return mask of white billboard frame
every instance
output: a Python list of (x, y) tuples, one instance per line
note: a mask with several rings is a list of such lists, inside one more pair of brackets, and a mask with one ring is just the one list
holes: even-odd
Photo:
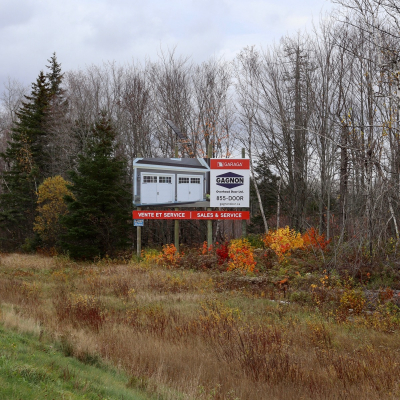
[(214, 158), (210, 160), (210, 207), (231, 208), (248, 208), (250, 205), (250, 159), (220, 159)]

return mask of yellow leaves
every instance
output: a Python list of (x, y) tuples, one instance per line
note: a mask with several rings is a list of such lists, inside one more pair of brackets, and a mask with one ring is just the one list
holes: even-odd
[(228, 265), (228, 271), (236, 270), (244, 274), (249, 272), (253, 272), (257, 261), (254, 260), (253, 248), (247, 239), (234, 239), (230, 241), (228, 251), (230, 261)]
[(227, 306), (221, 302), (217, 300), (209, 300), (201, 304), (201, 313), (199, 317), (199, 323), (202, 329), (206, 329), (220, 325), (227, 327), (232, 325), (241, 319), (241, 311), (237, 308), (232, 308)]
[(278, 257), (279, 261), (283, 261), (286, 256), (290, 254), (292, 250), (303, 247), (304, 243), (301, 233), (294, 231), (287, 226), (284, 228), (280, 228), (275, 231), (271, 231), (263, 237), (263, 241), (266, 246), (271, 248), (275, 252)]
[(42, 240), (51, 244), (55, 243), (62, 229), (59, 222), (59, 218), (67, 213), (67, 207), (64, 201), (64, 196), (68, 195), (72, 197), (74, 196), (66, 186), (71, 183), (65, 181), (61, 176), (49, 177), (39, 186), (38, 193), (37, 207), (38, 216), (36, 217), (33, 230), (41, 236)]
[(144, 249), (146, 250), (142, 250), (141, 255), (142, 260), (144, 264), (148, 266), (149, 265), (153, 263), (157, 263), (157, 261), (161, 258), (161, 254), (158, 250), (154, 249)]
[(63, 200), (64, 195), (72, 195), (72, 193), (68, 190), (66, 186), (67, 184), (71, 185), (71, 183), (65, 180), (60, 176), (51, 177), (46, 179), (39, 188), (38, 198), (37, 203), (40, 204), (49, 201)]
[(347, 313), (351, 309), (356, 314), (360, 314), (364, 308), (366, 302), (364, 294), (360, 289), (345, 289), (340, 299), (340, 307), (343, 312)]

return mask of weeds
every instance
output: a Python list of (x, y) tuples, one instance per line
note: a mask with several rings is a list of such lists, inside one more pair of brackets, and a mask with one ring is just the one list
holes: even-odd
[[(61, 339), (61, 350), (65, 355), (78, 357), (87, 364), (101, 365), (103, 358), (125, 370), (131, 377), (127, 386), (147, 390), (160, 398), (194, 400), (248, 400), (264, 398), (288, 399), (353, 398), (382, 399), (399, 397), (400, 378), (394, 372), (400, 363), (398, 344), (400, 333), (400, 314), (397, 291), (387, 285), (375, 291), (373, 301), (358, 280), (329, 271), (309, 272), (318, 269), (287, 256), (285, 263), (276, 263), (262, 274), (243, 267), (245, 274), (226, 272), (227, 264), (237, 259), (228, 257), (219, 266), (216, 246), (202, 255), (202, 249), (185, 249), (185, 255), (180, 254), (178, 263), (142, 264), (106, 262), (72, 264), (66, 260), (29, 257), (2, 256), (0, 268), (0, 298), (3, 303), (14, 304), (15, 316), (11, 317), (4, 307), (0, 317), (10, 325), (22, 324), (20, 320), (27, 313), (41, 322), (35, 324), (35, 330), (45, 329)], [(212, 259), (214, 263), (204, 271), (200, 264)], [(287, 284), (285, 300), (279, 287)], [(257, 261), (258, 255), (253, 251), (253, 261)]]
[(62, 290), (58, 297), (55, 299), (54, 304), (59, 321), (69, 321), (74, 327), (88, 327), (97, 331), (98, 331), (105, 322), (106, 316), (105, 308), (98, 298), (90, 295), (72, 294), (68, 295)]
[(351, 310), (355, 315), (359, 315), (363, 310), (366, 302), (364, 294), (361, 289), (355, 288), (345, 288), (345, 289), (340, 299), (340, 305), (339, 310), (342, 314), (347, 315)]

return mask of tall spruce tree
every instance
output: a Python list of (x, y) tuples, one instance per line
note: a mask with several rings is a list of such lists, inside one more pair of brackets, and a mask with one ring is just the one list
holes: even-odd
[(38, 187), (49, 174), (49, 165), (50, 161), (48, 147), (50, 134), (48, 126), (51, 110), (50, 103), (57, 96), (61, 82), (62, 74), (54, 54), (50, 62), (50, 72), (46, 75), (41, 71), (36, 81), (32, 85), (30, 96), (25, 96), (25, 100), (17, 113), (18, 120), (12, 130), (11, 139), (5, 152), (0, 154), (0, 156), (4, 161), (6, 167), (2, 174), (2, 191), (0, 195), (0, 238), (2, 247), (13, 248), (18, 248), (28, 239), (33, 236), (33, 221), (34, 223)]
[(91, 259), (108, 255), (112, 256), (120, 249), (127, 246), (130, 226), (126, 221), (130, 218), (131, 202), (130, 186), (127, 182), (127, 171), (125, 161), (117, 158), (115, 154), (115, 140), (116, 134), (108, 118), (103, 113), (92, 129), (84, 154), (78, 156), (77, 171), (69, 171), (69, 177), (72, 184), (68, 187), (76, 197), (66, 196), (69, 213), (61, 219), (68, 232), (63, 237), (61, 245), (74, 259)]
[(61, 69), (61, 65), (57, 60), (55, 52), (48, 61), (46, 77), (49, 84), (50, 96), (46, 129), (47, 133), (45, 147), (45, 154), (48, 162), (46, 166), (45, 175), (46, 178), (58, 175), (66, 176), (66, 165), (72, 163), (73, 155), (66, 151), (65, 142), (71, 138), (66, 139), (65, 130), (69, 123), (68, 114), (68, 100), (66, 97), (66, 92), (62, 85), (64, 75)]
[(50, 94), (58, 100), (62, 100), (63, 95), (64, 91), (61, 86), (64, 74), (62, 73), (61, 64), (57, 60), (55, 51), (52, 56), (48, 61), (50, 63), (45, 67), (50, 71), (45, 75), (50, 85)]
[(31, 236), (35, 214), (37, 189), (42, 180), (42, 173), (46, 162), (43, 156), (42, 140), (46, 133), (44, 128), (47, 109), (49, 102), (49, 87), (45, 75), (41, 72), (36, 82), (32, 84), (31, 95), (26, 98), (17, 114), (18, 121), (12, 131), (11, 139), (5, 152), (1, 154), (7, 168), (3, 173), (3, 189), (0, 199), (0, 224), (2, 228), (2, 244), (12, 248), (20, 246), (27, 237)]

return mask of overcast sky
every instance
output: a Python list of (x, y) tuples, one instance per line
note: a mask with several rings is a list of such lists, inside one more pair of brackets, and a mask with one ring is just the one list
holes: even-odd
[(79, 69), (91, 64), (100, 64), (104, 61), (115, 61), (122, 64), (135, 60), (156, 59), (161, 49), (167, 50), (176, 47), (176, 53), (189, 56), (198, 63), (214, 56), (230, 59), (245, 46), (252, 45), (265, 47), (279, 40), (282, 36), (311, 28), (313, 19), (317, 23), (321, 14), (334, 8), (328, 0), (146, 0), (0, 0), (0, 93), (8, 78), (15, 79), (27, 85), (34, 81), (55, 50), (64, 71)]

